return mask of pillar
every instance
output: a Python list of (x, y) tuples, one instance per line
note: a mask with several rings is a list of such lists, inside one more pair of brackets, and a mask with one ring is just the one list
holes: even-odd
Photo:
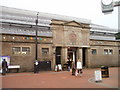
[(53, 71), (54, 69), (56, 64), (55, 61), (56, 63), (55, 58), (56, 58), (55, 55), (56, 51), (56, 47), (53, 47), (53, 53), (52, 51), (53, 55), (53, 58), (51, 63), (51, 67)]
[(67, 62), (67, 54), (68, 50), (67, 47), (62, 47), (61, 54), (61, 63), (62, 65)]
[(73, 61), (75, 61), (75, 52), (73, 50)]
[(77, 58), (76, 56), (77, 61), (79, 58), (82, 63), (82, 48), (78, 48), (77, 51)]
[(86, 53), (86, 59), (87, 67), (90, 68), (91, 67), (90, 60), (90, 48), (87, 48)]

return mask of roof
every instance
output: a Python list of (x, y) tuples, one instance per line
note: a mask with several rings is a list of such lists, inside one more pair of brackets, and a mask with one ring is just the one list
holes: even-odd
[[(2, 7), (2, 11), (0, 10), (1, 11), (3, 15), (2, 16), (2, 20), (5, 21), (9, 22), (13, 22), (14, 19), (14, 22), (20, 23), (31, 24), (35, 25), (35, 20), (37, 17), (37, 15), (38, 11), (34, 11), (19, 9), (9, 7), (1, 6), (0, 7), (1, 9)], [(39, 12), (38, 18), (39, 20), (38, 25), (49, 26), (49, 23), (50, 25), (52, 19), (54, 19), (66, 21), (73, 21), (73, 20), (80, 23), (85, 23), (90, 24), (91, 22), (91, 20), (80, 18), (73, 17), (69, 16), (59, 15), (55, 14), (45, 13)]]

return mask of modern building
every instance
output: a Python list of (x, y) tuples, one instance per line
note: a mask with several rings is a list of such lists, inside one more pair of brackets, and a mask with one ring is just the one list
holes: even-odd
[(37, 18), (37, 12), (7, 7), (1, 6), (2, 10), (2, 14), (0, 15), (1, 31), (0, 30), (1, 37), (0, 42), (1, 46), (0, 51), (2, 51), (1, 56), (10, 56), (10, 65), (20, 65), (20, 71), (33, 71), (36, 51), (35, 49), (36, 47), (35, 38), (36, 40), (36, 29), (38, 32), (38, 39), (37, 37), (38, 45), (38, 59), (41, 63), (40, 68), (49, 68), (53, 70), (56, 64), (61, 64), (62, 66), (66, 63), (68, 58), (72, 61), (78, 62), (76, 60), (80, 59), (82, 63), (83, 67), (100, 67), (101, 65), (114, 66), (118, 66), (118, 59), (120, 55), (120, 51), (119, 46), (120, 41), (116, 40), (114, 34), (118, 32), (117, 30), (113, 29), (107, 27), (94, 24), (92, 24), (90, 20), (85, 19), (66, 16), (52, 14), (44, 13), (40, 13), (39, 11), (38, 20), (38, 25), (36, 25), (35, 21)]

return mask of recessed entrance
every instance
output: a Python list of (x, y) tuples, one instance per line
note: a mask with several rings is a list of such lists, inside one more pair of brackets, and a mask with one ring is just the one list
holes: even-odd
[(72, 63), (72, 61), (75, 61), (75, 65), (76, 64), (76, 60), (77, 62), (76, 57), (76, 52), (77, 48), (73, 48), (71, 47), (69, 48), (68, 49), (68, 57)]
[(61, 47), (56, 47), (56, 65), (61, 64)]

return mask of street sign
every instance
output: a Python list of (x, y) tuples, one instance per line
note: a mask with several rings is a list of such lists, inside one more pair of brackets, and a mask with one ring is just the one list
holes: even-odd
[(100, 70), (96, 70), (95, 73), (95, 82), (101, 82), (102, 80), (101, 71)]

